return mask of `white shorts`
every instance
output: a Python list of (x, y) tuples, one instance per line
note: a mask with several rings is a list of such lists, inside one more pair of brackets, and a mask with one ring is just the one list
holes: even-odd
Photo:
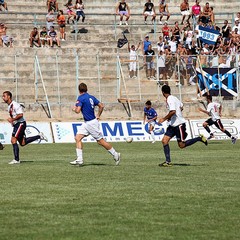
[(129, 65), (129, 71), (136, 71), (136, 63), (133, 59), (134, 62), (130, 62)]
[(156, 122), (157, 121), (151, 121), (149, 122), (148, 123), (148, 128), (150, 128), (150, 126), (153, 126), (154, 129)]
[(94, 120), (84, 122), (79, 128), (77, 132), (77, 134), (85, 135), (86, 136), (91, 135), (95, 140), (99, 140), (103, 138), (103, 136), (100, 130), (100, 125), (98, 120), (96, 119), (92, 119)]
[(181, 11), (181, 14), (187, 16), (191, 15), (190, 14), (189, 10), (184, 10), (186, 11)]
[(153, 16), (154, 14), (154, 12), (153, 11), (149, 12), (151, 11), (145, 11), (144, 14), (145, 15)]

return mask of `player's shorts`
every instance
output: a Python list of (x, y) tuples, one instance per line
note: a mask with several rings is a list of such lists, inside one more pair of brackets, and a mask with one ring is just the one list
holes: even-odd
[(96, 119), (92, 119), (94, 120), (84, 122), (79, 128), (77, 132), (77, 134), (85, 135), (86, 136), (91, 135), (95, 140), (99, 140), (103, 138), (103, 136), (100, 130), (100, 125), (98, 120)]
[(149, 122), (148, 123), (148, 128), (149, 130), (150, 126), (154, 126), (152, 127), (154, 128), (156, 124), (156, 121), (154, 120)]
[(188, 134), (187, 135), (186, 128), (186, 124), (184, 123), (182, 124), (181, 124), (175, 127), (169, 125), (167, 128), (165, 135), (170, 137), (171, 138), (175, 136), (176, 136), (177, 141), (180, 142), (184, 142)]
[(128, 11), (119, 11), (119, 14), (122, 15), (128, 15)]
[(170, 14), (167, 12), (159, 12), (160, 14), (160, 16), (168, 16)]
[(23, 122), (19, 122), (15, 124), (14, 123), (13, 129), (12, 136), (16, 138), (17, 139), (19, 143), (23, 143), (22, 142), (25, 137), (26, 122), (25, 121)]
[(189, 16), (190, 14), (189, 10), (183, 10), (185, 11), (181, 11), (181, 14), (184, 16)]
[(154, 62), (146, 62), (147, 66), (147, 69), (154, 69), (155, 67)]
[(207, 120), (205, 121), (207, 122), (209, 126), (214, 125), (219, 129), (223, 129), (223, 125), (220, 119), (218, 119), (215, 121), (212, 120), (212, 118), (210, 118)]
[(146, 11), (145, 10), (144, 15), (153, 16), (154, 14), (154, 12), (152, 11)]

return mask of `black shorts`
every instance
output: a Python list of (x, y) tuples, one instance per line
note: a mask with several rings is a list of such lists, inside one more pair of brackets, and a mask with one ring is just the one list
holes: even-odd
[(26, 122), (25, 121), (23, 122), (16, 123), (13, 127), (13, 129), (12, 136), (15, 137), (18, 141), (20, 144), (25, 137)]
[(223, 125), (220, 119), (218, 119), (215, 121), (212, 120), (212, 118), (210, 118), (207, 120), (205, 121), (207, 122), (209, 126), (214, 125), (219, 129), (221, 129), (219, 130), (223, 129)]
[(60, 24), (59, 27), (61, 28), (65, 28), (65, 24)]
[(184, 142), (188, 134), (187, 135), (186, 128), (186, 124), (184, 123), (182, 124), (181, 124), (175, 127), (171, 126), (168, 126), (167, 130), (166, 131), (165, 135), (170, 137), (171, 138), (175, 136), (176, 136), (177, 141), (180, 142)]

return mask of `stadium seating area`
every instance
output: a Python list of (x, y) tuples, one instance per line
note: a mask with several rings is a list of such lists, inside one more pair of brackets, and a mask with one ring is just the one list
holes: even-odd
[[(129, 79), (128, 74), (128, 55), (127, 45), (119, 49), (116, 40), (122, 37), (122, 32), (127, 30), (126, 35), (130, 43), (137, 45), (138, 41), (143, 41), (146, 34), (148, 34), (155, 50), (157, 46), (157, 42), (162, 30), (162, 25), (159, 24), (158, 1), (151, 1), (155, 4), (157, 15), (157, 22), (153, 26), (150, 21), (145, 25), (142, 14), (145, 1), (130, 1), (131, 16), (128, 25), (119, 26), (119, 17), (114, 14), (117, 1), (106, 0), (84, 1), (86, 18), (85, 22), (71, 23), (66, 25), (66, 41), (61, 41), (61, 48), (37, 47), (30, 48), (29, 37), (33, 27), (37, 27), (39, 32), (46, 25), (47, 5), (47, 0), (8, 0), (8, 11), (0, 10), (0, 20), (7, 28), (7, 35), (13, 38), (13, 48), (4, 45), (0, 49), (2, 60), (0, 68), (0, 82), (2, 90), (10, 89), (20, 102), (25, 103), (27, 114), (36, 120), (47, 117), (44, 109), (48, 112), (47, 102), (49, 101), (53, 118), (73, 119), (77, 117), (70, 111), (77, 95), (77, 86), (79, 81), (85, 81), (89, 86), (89, 91), (99, 97), (106, 105), (105, 118), (123, 118), (128, 117), (122, 106), (118, 101), (119, 98), (132, 99), (132, 113), (135, 118), (140, 118), (142, 114), (141, 109), (145, 101), (150, 98), (157, 106), (162, 99), (160, 89), (156, 81), (147, 79), (143, 66), (143, 58), (139, 58), (139, 68), (138, 79)], [(239, 10), (239, 2), (235, 0), (229, 0), (230, 5), (223, 1), (214, 0), (209, 3), (214, 8), (216, 23), (222, 29), (224, 19), (228, 21), (234, 27), (234, 18)], [(175, 87), (176, 78), (174, 75), (169, 83), (173, 88), (173, 93), (180, 95), (186, 104), (188, 118), (197, 116), (195, 110), (196, 86), (184, 86), (180, 89)], [(179, 8), (180, 1), (168, 1), (168, 7), (171, 14), (168, 24), (173, 27), (175, 21), (181, 22), (181, 16)], [(66, 1), (58, 0), (58, 7), (63, 10), (66, 16)], [(224, 111), (226, 115), (234, 116), (235, 110), (231, 107)], [(58, 21), (54, 21), (56, 30), (59, 36)], [(87, 33), (78, 33), (78, 29), (87, 29)], [(6, 109), (6, 105), (0, 104), (0, 110)], [(190, 7), (194, 5), (194, 1), (189, 1)], [(200, 2), (202, 8), (206, 2)], [(164, 109), (163, 103), (159, 108)], [(118, 61), (117, 55), (121, 56)]]

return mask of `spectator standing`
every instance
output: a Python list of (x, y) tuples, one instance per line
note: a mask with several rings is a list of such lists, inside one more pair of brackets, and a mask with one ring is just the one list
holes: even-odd
[(41, 47), (40, 37), (39, 33), (37, 29), (37, 27), (34, 27), (30, 34), (30, 38), (29, 39), (30, 43), (30, 47), (33, 47), (33, 45), (36, 45), (37, 47)]
[(196, 0), (196, 4), (193, 6), (192, 7), (192, 12), (193, 24), (193, 28), (194, 30), (196, 26), (199, 19), (199, 17), (201, 14), (201, 7), (199, 3), (201, 2), (198, 0)]
[(0, 0), (0, 11), (2, 11), (1, 7), (2, 7), (6, 10), (4, 11), (8, 11), (7, 2), (6, 4), (5, 0)]
[(130, 48), (130, 44), (128, 41), (128, 48), (130, 60), (129, 67), (129, 77), (132, 78), (136, 78), (137, 76), (137, 51), (139, 48), (141, 43), (140, 41), (137, 47), (137, 49), (133, 44)]
[(48, 33), (48, 45), (49, 43), (50, 47), (53, 47), (53, 44), (56, 43), (59, 48), (60, 46), (60, 41), (58, 37), (57, 38), (57, 33), (54, 28), (54, 26), (52, 26), (51, 25), (50, 30)]
[(145, 52), (146, 51), (148, 50), (148, 47), (151, 43), (151, 41), (149, 41), (149, 35), (146, 35), (144, 41), (143, 40), (142, 51), (144, 56)]
[(231, 27), (228, 23), (228, 22), (226, 19), (224, 22), (224, 26), (222, 28), (222, 35), (223, 39), (225, 39), (229, 40), (230, 39)]
[(166, 55), (163, 50), (160, 50), (158, 53), (157, 65), (158, 69), (158, 77), (159, 75), (158, 80), (160, 85), (166, 84), (168, 85), (167, 79), (166, 68)]
[(170, 17), (170, 13), (168, 9), (168, 3), (167, 5), (166, 0), (160, 0), (159, 5), (159, 9), (160, 17), (159, 24), (163, 24), (162, 21), (163, 16), (167, 16), (166, 22), (168, 21)]
[(85, 7), (82, 0), (76, 0), (76, 4), (75, 6), (77, 17), (77, 23), (79, 20), (81, 16), (82, 18), (82, 22), (84, 22), (85, 18), (84, 7), (85, 9)]
[(58, 13), (57, 17), (57, 21), (59, 26), (60, 34), (60, 40), (65, 41), (65, 36), (66, 38), (65, 33), (65, 24), (66, 22), (65, 17), (62, 10), (59, 10)]
[(152, 16), (152, 20), (151, 18), (152, 24), (154, 24), (156, 16), (155, 7), (153, 3), (152, 4), (151, 0), (147, 0), (146, 4), (145, 2), (143, 13), (144, 17), (144, 23), (147, 24), (147, 20), (146, 22), (148, 16)]
[(234, 30), (237, 29), (237, 33), (240, 34), (240, 25), (238, 19), (237, 21), (236, 19), (235, 24), (232, 29), (232, 33), (236, 31)]
[(157, 43), (157, 49), (158, 53), (161, 51), (165, 52), (164, 51), (165, 43), (162, 36), (159, 36), (159, 41)]
[(45, 26), (44, 28), (43, 26), (42, 31), (40, 31), (40, 38), (42, 47), (46, 45), (48, 33)]
[(210, 7), (209, 14), (210, 21), (211, 21), (214, 26), (215, 24), (215, 15), (213, 9), (213, 7)]
[(155, 76), (155, 70), (154, 59), (155, 53), (153, 49), (152, 50), (152, 45), (150, 44), (147, 51), (145, 51), (145, 61), (147, 69), (147, 77), (148, 79), (153, 78), (151, 79), (156, 79)]
[(50, 30), (50, 27), (54, 25), (55, 18), (53, 10), (49, 10), (48, 14), (46, 16), (46, 20), (47, 30)]
[(178, 44), (181, 40), (180, 39), (180, 29), (177, 21), (176, 21), (172, 30), (171, 29), (172, 33), (172, 37), (173, 35), (176, 39)]
[(120, 21), (119, 25), (122, 25), (124, 16), (125, 16), (125, 24), (128, 25), (128, 21), (130, 17), (130, 10), (129, 6), (126, 2), (125, 0), (122, 0), (117, 4), (116, 9), (116, 14), (119, 15), (120, 15)]
[(181, 4), (180, 6), (180, 10), (182, 15), (182, 18), (181, 25), (185, 24), (184, 23), (185, 17), (187, 17), (187, 21), (189, 21), (191, 15), (189, 9), (189, 5), (188, 0), (184, 0)]
[(210, 18), (210, 12), (211, 14), (209, 3), (207, 2), (204, 7), (201, 15), (202, 21), (205, 25), (206, 24), (209, 22)]
[(171, 31), (170, 27), (169, 27), (167, 22), (165, 22), (163, 28), (162, 26), (162, 30), (163, 38), (168, 41), (170, 37), (170, 31)]
[(240, 21), (240, 12), (238, 12), (236, 17), (235, 18), (235, 22), (236, 20)]

